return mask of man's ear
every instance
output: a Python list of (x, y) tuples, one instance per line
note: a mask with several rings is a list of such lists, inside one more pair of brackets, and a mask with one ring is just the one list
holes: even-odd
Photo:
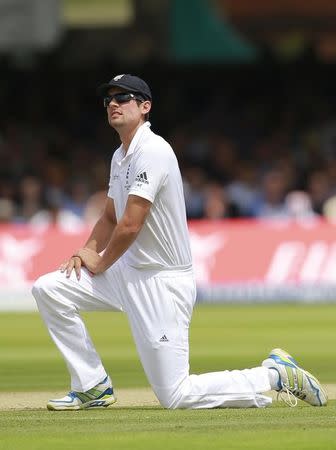
[(149, 113), (149, 112), (151, 109), (151, 102), (147, 100), (145, 101), (140, 104), (141, 110), (142, 113), (145, 114)]

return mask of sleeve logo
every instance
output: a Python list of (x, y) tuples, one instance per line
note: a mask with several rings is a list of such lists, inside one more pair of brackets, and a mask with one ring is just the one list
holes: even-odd
[(149, 183), (147, 176), (147, 174), (145, 171), (141, 173), (136, 176), (135, 181), (138, 182), (146, 184), (150, 184)]

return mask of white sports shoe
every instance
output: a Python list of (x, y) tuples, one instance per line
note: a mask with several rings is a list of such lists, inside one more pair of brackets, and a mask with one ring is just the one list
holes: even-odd
[[(297, 402), (297, 398), (306, 402), (313, 406), (326, 406), (328, 399), (327, 394), (317, 379), (307, 371), (299, 367), (295, 359), (284, 350), (278, 348), (272, 350), (268, 356), (268, 358), (262, 362), (262, 366), (277, 370), (279, 377), (279, 383), (278, 396), (290, 406), (296, 406)], [(287, 398), (281, 395), (284, 391), (287, 395)]]
[(106, 377), (104, 380), (93, 388), (85, 392), (70, 391), (64, 398), (48, 400), (47, 409), (60, 411), (69, 410), (74, 410), (94, 408), (107, 407), (116, 402), (116, 398), (114, 396), (110, 378)]

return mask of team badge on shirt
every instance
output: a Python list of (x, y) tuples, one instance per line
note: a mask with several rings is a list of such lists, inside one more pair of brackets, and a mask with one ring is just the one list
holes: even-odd
[(125, 184), (125, 188), (128, 192), (130, 190), (130, 186), (131, 186), (129, 181), (130, 167), (131, 164), (129, 164), (127, 169), (126, 176)]

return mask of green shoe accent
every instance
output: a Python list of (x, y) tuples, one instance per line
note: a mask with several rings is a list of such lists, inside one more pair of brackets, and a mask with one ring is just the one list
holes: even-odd
[[(318, 379), (299, 366), (295, 359), (284, 350), (278, 348), (271, 351), (267, 359), (263, 361), (262, 366), (269, 368), (276, 369), (279, 374), (281, 382), (281, 389), (279, 385), (278, 396), (290, 406), (296, 406), (297, 402), (297, 399), (303, 400), (313, 406), (324, 406), (327, 404), (328, 398), (327, 394), (318, 380)], [(286, 398), (281, 394), (285, 392)]]
[(111, 381), (107, 376), (104, 380), (93, 388), (85, 392), (70, 391), (64, 398), (50, 400), (47, 404), (47, 408), (54, 411), (75, 410), (83, 409), (107, 407), (116, 402), (116, 401), (111, 384)]

